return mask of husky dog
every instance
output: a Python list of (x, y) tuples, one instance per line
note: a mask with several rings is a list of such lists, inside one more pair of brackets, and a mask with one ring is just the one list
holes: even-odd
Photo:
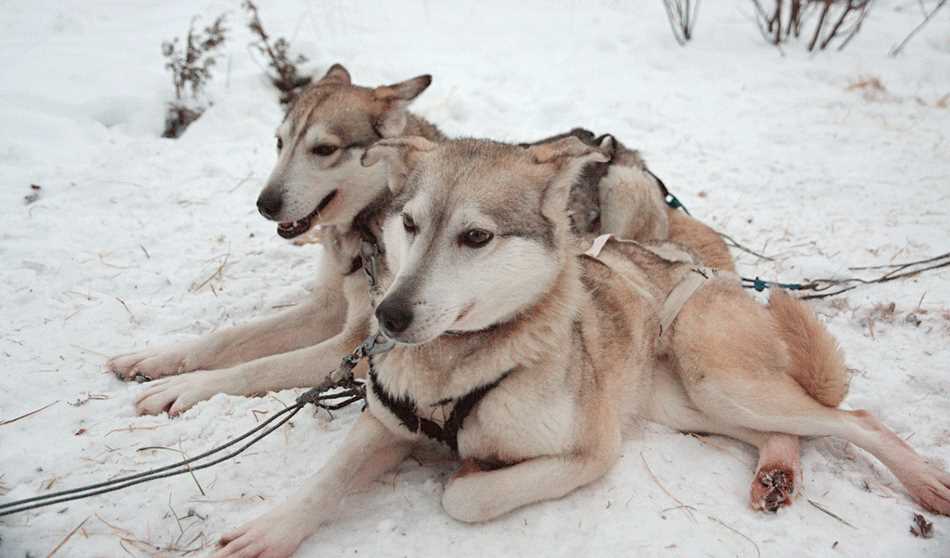
[[(360, 241), (367, 236), (378, 236), (379, 218), (390, 197), (381, 168), (363, 168), (358, 160), (368, 147), (380, 139), (411, 135), (438, 142), (446, 139), (435, 126), (406, 110), (409, 104), (431, 84), (431, 76), (425, 75), (392, 85), (373, 88), (355, 86), (348, 71), (338, 63), (297, 99), (276, 132), (277, 163), (257, 203), (261, 214), (278, 223), (277, 233), (284, 238), (298, 238), (319, 225), (326, 252), (312, 295), (296, 307), (274, 317), (223, 330), (196, 339), (130, 353), (110, 359), (106, 366), (121, 378), (156, 380), (137, 397), (136, 408), (140, 414), (177, 414), (218, 393), (249, 395), (319, 383), (312, 370), (330, 370), (367, 335), (371, 309), (362, 272), (358, 274)], [(661, 195), (645, 173), (641, 159), (634, 151), (617, 149), (611, 166), (599, 175), (605, 180), (592, 185), (606, 193), (595, 201), (604, 216), (597, 230), (636, 240), (660, 239), (689, 233), (690, 227), (669, 227)], [(726, 261), (714, 251), (704, 250), (704, 225), (689, 218), (688, 223), (700, 232), (684, 240), (708, 265), (733, 266), (726, 247), (713, 232)]]
[[(628, 148), (614, 138), (608, 162), (587, 164), (571, 189), (568, 205), (573, 230), (581, 234), (612, 234), (621, 238), (645, 241), (652, 240), (669, 240), (688, 249), (705, 265), (722, 270), (734, 271), (734, 263), (728, 248), (721, 237), (715, 230), (677, 208), (667, 205), (666, 196), (670, 194), (664, 183), (650, 171), (639, 152)], [(529, 148), (572, 136), (591, 146), (599, 145), (607, 135), (596, 136), (591, 130), (576, 128), (566, 133), (553, 136), (531, 143), (522, 143), (521, 147)]]
[[(313, 370), (333, 370), (342, 358), (367, 336), (371, 310), (365, 276), (358, 272), (361, 235), (373, 234), (389, 195), (383, 169), (362, 167), (359, 160), (367, 148), (378, 140), (408, 134), (439, 141), (445, 138), (435, 126), (407, 111), (408, 104), (428, 87), (432, 77), (424, 75), (392, 85), (370, 88), (353, 85), (349, 71), (336, 64), (320, 80), (300, 95), (277, 130), (276, 144), (278, 160), (257, 202), (264, 217), (277, 222), (277, 233), (284, 238), (294, 238), (319, 225), (323, 232), (326, 255), (312, 294), (305, 302), (275, 317), (224, 330), (193, 340), (114, 357), (106, 365), (122, 379), (156, 379), (135, 401), (139, 413), (174, 415), (217, 393), (248, 395), (318, 383)], [(176, 375), (196, 370), (201, 373)]]
[(464, 465), (446, 484), (441, 503), (449, 516), (468, 523), (489, 520), (528, 504), (561, 497), (603, 475), (619, 457), (625, 425), (641, 417), (683, 430), (724, 434), (762, 447), (769, 431), (805, 436), (840, 436), (865, 449), (886, 464), (921, 506), (950, 515), (950, 474), (933, 467), (868, 412), (837, 409), (847, 387), (843, 357), (835, 341), (803, 303), (777, 290), (765, 308), (745, 293), (732, 274), (716, 274), (690, 263), (686, 253), (667, 243), (650, 249), (636, 243), (608, 242), (594, 257), (578, 254), (566, 209), (571, 186), (586, 164), (607, 160), (602, 151), (573, 138), (526, 149), (487, 141), (462, 140), (436, 144), (421, 137), (379, 141), (363, 158), (368, 164), (385, 159), (394, 196), (382, 230), (387, 251), (373, 295), (378, 328), (398, 344), (390, 352), (372, 357), (366, 411), (359, 417), (339, 451), (305, 487), (270, 513), (224, 536), (215, 557), (288, 557), (320, 524), (334, 517), (343, 498), (401, 462), (418, 442), (433, 437), (456, 449)]
[[(155, 379), (135, 400), (140, 414), (179, 413), (216, 394), (249, 395), (319, 383), (314, 371), (330, 370), (368, 334), (371, 310), (364, 275), (358, 272), (360, 243), (365, 236), (379, 237), (380, 219), (391, 197), (381, 167), (364, 168), (358, 161), (368, 147), (380, 139), (412, 134), (437, 142), (445, 139), (436, 127), (407, 110), (408, 105), (431, 84), (427, 74), (393, 85), (370, 88), (353, 85), (349, 72), (338, 63), (298, 98), (277, 131), (278, 161), (257, 203), (263, 216), (278, 222), (277, 233), (284, 238), (298, 238), (319, 224), (326, 252), (313, 293), (299, 305), (279, 315), (176, 344), (147, 349), (113, 358), (106, 365), (122, 379)], [(672, 239), (684, 245), (706, 265), (731, 270), (734, 264), (722, 239), (706, 225), (666, 206), (658, 183), (637, 152), (615, 142), (609, 163), (590, 163), (572, 189), (570, 208), (576, 229), (583, 233), (611, 232), (619, 237), (640, 240)], [(760, 453), (760, 465), (750, 498), (754, 507), (773, 511), (789, 502), (799, 473), (798, 440), (792, 436), (774, 435)], [(540, 146), (570, 135), (593, 145), (595, 134), (581, 129), (523, 146)], [(788, 473), (778, 483), (777, 462)]]

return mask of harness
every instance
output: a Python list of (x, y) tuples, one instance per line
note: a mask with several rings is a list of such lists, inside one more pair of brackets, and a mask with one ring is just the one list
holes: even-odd
[[(392, 349), (396, 344), (381, 335), (371, 335), (361, 346), (362, 352), (357, 356), (367, 358), (369, 367), (369, 375), (372, 392), (383, 406), (399, 419), (400, 423), (410, 432), (424, 435), (447, 446), (454, 452), (458, 453), (458, 435), (464, 424), (465, 420), (478, 403), (493, 389), (499, 385), (512, 371), (507, 371), (493, 382), (479, 386), (460, 397), (437, 402), (436, 406), (454, 405), (447, 420), (441, 425), (437, 422), (418, 414), (418, 404), (408, 396), (394, 397), (381, 385), (376, 370), (374, 357)], [(365, 210), (354, 219), (354, 227), (361, 237), (360, 252), (353, 260), (348, 275), (363, 269), (371, 289), (377, 285), (379, 270), (379, 259), (384, 253), (369, 224), (371, 212)], [(358, 358), (352, 364), (351, 368), (358, 362)]]
[[(691, 297), (708, 282), (719, 277), (730, 278), (738, 278), (734, 273), (719, 270), (699, 265), (691, 265), (689, 271), (673, 288), (667, 295), (660, 308), (659, 313), (660, 329), (659, 334), (660, 338), (667, 332)], [(668, 263), (690, 263), (684, 259), (676, 259), (655, 249), (632, 240), (619, 239), (610, 234), (605, 234), (596, 238), (591, 247), (583, 254), (605, 264), (598, 256), (609, 241), (636, 245)]]
[(449, 447), (453, 452), (458, 453), (458, 435), (464, 425), (464, 421), (474, 408), (489, 392), (500, 384), (511, 372), (510, 370), (494, 381), (476, 388), (461, 397), (437, 402), (434, 406), (442, 406), (454, 403), (452, 410), (447, 420), (441, 425), (437, 422), (419, 415), (416, 402), (406, 396), (395, 398), (379, 383), (372, 356), (369, 358), (370, 376), (373, 393), (384, 407), (399, 419), (401, 424), (411, 433), (422, 434)]

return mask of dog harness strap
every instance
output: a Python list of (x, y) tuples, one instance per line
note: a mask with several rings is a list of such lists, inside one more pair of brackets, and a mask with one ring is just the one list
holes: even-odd
[(700, 267), (694, 267), (679, 282), (668, 295), (660, 310), (660, 337), (667, 331), (689, 299), (708, 281), (715, 277), (718, 273), (710, 268)]
[[(493, 382), (476, 388), (460, 398), (455, 399), (453, 408), (448, 418), (443, 425), (429, 419), (419, 416), (416, 403), (411, 398), (404, 396), (395, 399), (380, 384), (374, 368), (370, 373), (373, 393), (380, 402), (384, 406), (399, 419), (402, 425), (412, 433), (421, 433), (432, 439), (445, 444), (454, 452), (458, 453), (458, 435), (464, 424), (465, 420), (474, 408), (489, 392), (500, 384), (510, 374), (510, 370)], [(449, 403), (454, 400), (447, 400), (443, 403)]]
[(611, 234), (605, 234), (597, 237), (593, 242), (591, 247), (583, 254), (593, 258), (597, 259), (609, 240), (615, 237)]
[[(689, 299), (707, 282), (718, 277), (739, 277), (733, 273), (723, 271), (701, 266), (693, 266), (690, 270), (674, 287), (667, 296), (662, 305), (659, 312), (660, 326), (660, 336), (665, 334)], [(623, 244), (634, 244), (662, 259), (671, 263), (687, 263), (683, 260), (677, 259), (676, 254), (667, 254), (659, 250), (632, 240), (619, 239), (610, 234), (604, 234), (594, 240), (591, 247), (583, 254), (599, 261), (599, 257), (607, 243), (611, 241)]]
[(649, 246), (634, 240), (617, 238), (615, 235), (608, 233), (596, 237), (591, 246), (583, 255), (596, 259), (598, 259), (605, 246), (611, 241), (620, 244), (634, 245), (669, 263), (693, 263), (694, 261), (686, 252), (682, 252), (678, 250), (666, 250)]

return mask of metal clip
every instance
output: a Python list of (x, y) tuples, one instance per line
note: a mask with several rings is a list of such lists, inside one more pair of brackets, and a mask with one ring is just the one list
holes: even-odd
[(394, 348), (396, 342), (381, 333), (378, 332), (371, 335), (365, 340), (361, 346), (364, 356), (373, 356), (387, 352)]
[(376, 279), (378, 272), (378, 258), (380, 254), (379, 247), (375, 244), (364, 240), (362, 241), (360, 251), (363, 262), (363, 269), (371, 288), (376, 285)]

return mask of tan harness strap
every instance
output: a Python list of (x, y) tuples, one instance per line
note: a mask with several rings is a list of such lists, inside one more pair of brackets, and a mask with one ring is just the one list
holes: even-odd
[[(659, 312), (660, 326), (660, 336), (666, 333), (690, 298), (708, 281), (725, 274), (725, 272), (701, 266), (693, 266), (690, 270), (674, 287), (667, 296), (662, 305)], [(661, 258), (671, 263), (687, 263), (653, 248), (635, 241), (615, 238), (611, 233), (599, 236), (595, 239), (590, 249), (586, 250), (585, 255), (597, 259), (608, 242), (612, 240), (616, 242), (635, 244)]]
[(610, 239), (614, 238), (612, 234), (605, 234), (599, 236), (593, 241), (592, 246), (583, 254), (593, 258), (597, 259), (605, 246)]
[(666, 333), (686, 303), (705, 283), (716, 276), (715, 270), (702, 267), (693, 267), (676, 285), (668, 295), (659, 312), (660, 324), (660, 336)]

